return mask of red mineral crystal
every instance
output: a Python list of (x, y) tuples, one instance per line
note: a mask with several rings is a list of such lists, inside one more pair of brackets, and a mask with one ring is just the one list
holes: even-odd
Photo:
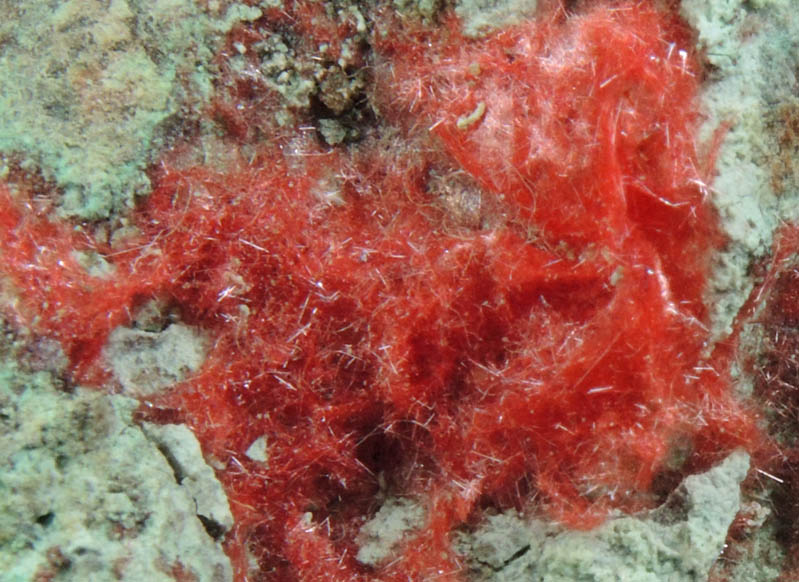
[[(460, 580), (462, 561), (451, 545), (452, 535), (488, 507), (539, 510), (572, 527), (592, 527), (613, 509), (635, 511), (658, 501), (653, 485), (661, 473), (703, 467), (735, 447), (755, 443), (753, 423), (730, 396), (729, 359), (712, 350), (704, 294), (712, 252), (722, 243), (696, 147), (698, 69), (688, 31), (670, 11), (638, 2), (597, 2), (573, 15), (544, 2), (537, 19), (478, 40), (462, 38), (454, 16), (434, 31), (384, 14), (374, 21), (371, 99), (386, 130), (347, 150), (332, 150), (307, 137), (284, 137), (228, 171), (179, 167), (166, 157), (154, 175), (154, 191), (132, 218), (138, 233), (115, 246), (39, 214), (24, 192), (3, 191), (0, 237), (5, 278), (20, 292), (12, 312), (33, 329), (63, 342), (77, 379), (100, 379), (106, 366), (100, 354), (108, 334), (149, 298), (166, 301), (213, 340), (203, 369), (162, 397), (143, 402), (153, 417), (181, 418), (194, 431), (228, 493), (236, 525), (225, 541), (239, 580)], [(416, 499), (426, 510), (426, 526), (407, 535), (395, 558), (380, 567), (368, 567), (355, 560), (357, 530), (377, 510), (385, 494)], [(74, 252), (97, 252), (115, 268), (106, 278), (88, 273)], [(245, 454), (258, 438), (266, 440), (266, 461)], [(244, 115), (231, 125), (235, 140), (249, 139)], [(306, 6), (294, 32), (313, 37)]]

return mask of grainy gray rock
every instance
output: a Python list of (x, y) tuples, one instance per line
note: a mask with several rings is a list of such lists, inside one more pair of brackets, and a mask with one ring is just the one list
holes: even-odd
[(723, 547), (727, 531), (740, 506), (740, 484), (749, 468), (749, 456), (742, 452), (735, 452), (719, 465), (705, 473), (688, 477), (661, 509), (640, 516), (616, 518), (589, 532), (563, 530), (538, 520), (526, 522), (513, 513), (491, 516), (473, 533), (460, 537), (458, 547), (468, 561), (473, 581), (487, 582), (703, 582)]
[(421, 506), (411, 500), (405, 499), (389, 498), (383, 505), (372, 519), (361, 527), (357, 541), (360, 547), (356, 558), (362, 563), (375, 566), (384, 562), (394, 555), (398, 545), (406, 534), (423, 526), (425, 519), (425, 511)]
[(145, 423), (143, 427), (144, 432), (164, 456), (174, 472), (175, 479), (195, 503), (196, 512), (208, 530), (214, 530), (216, 538), (233, 526), (233, 519), (225, 492), (216, 477), (212, 468), (205, 463), (198, 441), (187, 426), (174, 424), (160, 425)]
[(124, 389), (126, 394), (132, 396), (147, 396), (184, 379), (186, 375), (198, 369), (204, 361), (206, 348), (203, 337), (195, 330), (182, 324), (175, 323), (158, 332), (122, 327), (115, 329), (110, 335), (105, 353), (116, 378)]
[(537, 8), (538, 0), (457, 0), (455, 7), (455, 11), (462, 21), (464, 35), (475, 37), (480, 36), (501, 28), (518, 23), (524, 19), (534, 16)]
[[(220, 582), (232, 580), (232, 568), (209, 524), (201, 520), (199, 511), (207, 511), (223, 530), (232, 524), (220, 487), (199, 453), (199, 447), (190, 434), (163, 429), (163, 439), (155, 443), (130, 419), (138, 401), (79, 388), (72, 393), (60, 391), (50, 371), (25, 372), (12, 360), (0, 361), (0, 544), (0, 582), (29, 582), (36, 579), (54, 579), (60, 582), (173, 581), (179, 570), (199, 581)], [(172, 466), (159, 448), (164, 442), (185, 467), (184, 483), (178, 483)]]
[(707, 118), (701, 132), (701, 141), (710, 142), (713, 132), (726, 123), (730, 124), (719, 153), (716, 178), (712, 185), (712, 196), (730, 241), (717, 259), (709, 296), (715, 333), (723, 336), (730, 331), (732, 322), (752, 288), (751, 265), (770, 251), (775, 230), (781, 222), (799, 217), (799, 161), (795, 154), (799, 139), (792, 131), (790, 125), (799, 119), (799, 103), (797, 99), (799, 60), (799, 22), (793, 1), (765, 0), (755, 3), (742, 0), (684, 0), (681, 4), (682, 15), (698, 32), (699, 45), (711, 66), (710, 78), (703, 88), (702, 105)]
[(148, 193), (151, 185), (144, 169), (155, 159), (151, 152), (160, 150), (191, 124), (185, 112), (205, 105), (211, 96), (213, 67), (210, 62), (224, 32), (238, 21), (260, 17), (260, 9), (233, 4), (226, 13), (219, 11), (220, 2), (199, 3), (189, 0), (150, 1), (134, 0), (94, 0), (36, 1), (0, 0), (3, 20), (0, 24), (0, 79), (4, 80), (0, 97), (0, 153), (20, 158), (27, 169), (37, 168), (63, 191), (59, 209), (66, 215), (99, 220), (132, 206), (136, 196)]

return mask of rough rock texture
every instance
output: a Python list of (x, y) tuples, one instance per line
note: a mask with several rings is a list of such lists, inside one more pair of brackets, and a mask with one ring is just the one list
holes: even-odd
[(399, 499), (388, 499), (374, 517), (361, 528), (358, 541), (360, 545), (357, 558), (362, 564), (377, 565), (391, 557), (396, 547), (402, 540), (405, 534), (419, 528), (425, 523), (425, 510), (417, 504), (409, 500)]
[(796, 155), (799, 150), (799, 101), (796, 97), (799, 37), (799, 23), (793, 2), (776, 1), (748, 2), (741, 0), (684, 0), (681, 5), (683, 17), (699, 32), (699, 48), (705, 52), (710, 74), (703, 95), (703, 105), (708, 115), (703, 137), (707, 139), (723, 124), (729, 125), (719, 156), (713, 196), (731, 240), (726, 250), (718, 258), (711, 303), (719, 333), (729, 332), (732, 321), (752, 287), (749, 271), (754, 261), (766, 254), (771, 248), (773, 232), (781, 220), (796, 218), (799, 193), (799, 163)]
[(5, 356), (0, 363), (0, 582), (27, 582), (33, 580), (81, 581), (167, 581), (176, 579), (221, 582), (232, 579), (232, 569), (217, 540), (232, 523), (226, 500), (210, 468), (205, 465), (195, 439), (185, 428), (161, 427), (144, 431), (130, 420), (137, 401), (79, 388), (68, 394), (54, 372), (46, 370), (30, 371)]
[(157, 332), (121, 327), (111, 333), (106, 351), (106, 356), (117, 379), (124, 389), (126, 394), (132, 396), (147, 396), (184, 379), (188, 373), (198, 370), (204, 359), (205, 349), (203, 338), (190, 327), (177, 323)]
[(514, 24), (525, 18), (535, 14), (537, 6), (537, 0), (459, 0), (456, 4), (455, 11), (462, 20), (464, 33), (470, 36), (479, 36), (493, 30)]
[(614, 518), (591, 532), (563, 531), (539, 521), (525, 522), (513, 513), (491, 516), (475, 532), (461, 538), (461, 551), (469, 557), (473, 580), (497, 582), (609, 582), (624, 580), (639, 582), (699, 582), (707, 579), (707, 574), (723, 546), (727, 531), (739, 508), (740, 500), (739, 486), (749, 468), (749, 456), (737, 451), (719, 465), (705, 473), (688, 477), (661, 508), (643, 516)]
[(155, 2), (135, 0), (85, 0), (21, 2), (14, 0), (1, 0), (0, 10), (4, 16), (0, 29), (0, 127), (0, 152), (29, 169), (37, 169), (64, 191), (59, 205), (63, 214), (96, 220), (131, 206), (136, 196), (148, 193), (150, 183), (144, 171), (153, 160), (151, 150), (161, 149), (177, 136), (192, 131), (197, 121), (186, 114), (191, 109), (197, 110), (211, 93), (211, 58), (222, 33), (240, 19), (260, 16), (260, 10), (233, 6), (224, 14), (219, 2), (208, 2), (218, 10), (203, 10), (198, 2), (177, 0)]
[(169, 424), (165, 425), (156, 425), (146, 422), (143, 426), (144, 434), (154, 443), (172, 468), (176, 481), (195, 503), (197, 516), (212, 537), (218, 538), (233, 526), (233, 519), (226, 496), (211, 467), (205, 464), (200, 446), (192, 432), (184, 425)]

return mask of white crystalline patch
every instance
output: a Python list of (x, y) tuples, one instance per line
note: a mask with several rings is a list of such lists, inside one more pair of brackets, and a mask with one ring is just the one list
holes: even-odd
[(266, 436), (261, 436), (254, 441), (245, 452), (246, 456), (252, 460), (259, 462), (266, 463), (268, 460), (267, 441)]

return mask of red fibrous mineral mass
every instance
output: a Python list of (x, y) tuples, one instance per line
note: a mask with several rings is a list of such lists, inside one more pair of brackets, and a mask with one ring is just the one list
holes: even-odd
[[(298, 133), (257, 147), (253, 158), (224, 172), (163, 162), (154, 173), (154, 191), (131, 218), (137, 232), (119, 247), (47, 217), (24, 191), (3, 190), (0, 235), (4, 276), (21, 292), (7, 310), (38, 332), (61, 340), (77, 381), (107, 381), (102, 349), (112, 328), (128, 324), (137, 307), (156, 297), (209, 337), (207, 361), (194, 376), (147, 404), (154, 416), (184, 422), (193, 430), (228, 493), (236, 524), (225, 541), (239, 580), (459, 580), (461, 563), (451, 544), (454, 531), (472, 522), (488, 507), (539, 510), (571, 527), (591, 527), (614, 509), (631, 511), (652, 505), (657, 475), (704, 462), (755, 438), (751, 422), (730, 397), (729, 362), (709, 346), (708, 311), (703, 300), (711, 255), (722, 241), (705, 186), (709, 173), (696, 151), (698, 71), (688, 31), (671, 12), (640, 3), (611, 2), (572, 15), (546, 4), (536, 19), (477, 40), (462, 38), (454, 16), (434, 30), (383, 16), (372, 33), (370, 98), (381, 128), (350, 148), (328, 148)], [(356, 535), (387, 495), (413, 499), (426, 510), (425, 526), (408, 533), (394, 560), (377, 568), (357, 563)], [(75, 252), (99, 252), (115, 269), (111, 277), (88, 274)], [(263, 436), (269, 460), (251, 460), (244, 452)], [(297, 25), (296, 35), (313, 35), (312, 28)]]

